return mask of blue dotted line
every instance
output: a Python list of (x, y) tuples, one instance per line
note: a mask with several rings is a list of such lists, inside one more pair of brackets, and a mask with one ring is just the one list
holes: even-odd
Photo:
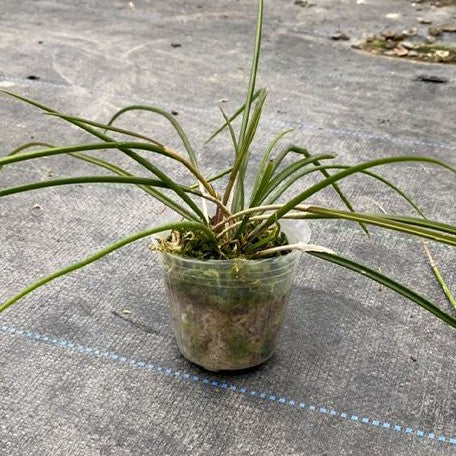
[[(341, 129), (325, 127), (323, 131), (332, 132), (342, 137), (353, 137), (369, 139), (375, 139), (405, 145), (432, 147), (447, 150), (456, 150), (456, 146), (440, 143), (411, 139), (392, 138), (351, 129)], [(70, 85), (50, 81), (38, 80), (29, 80), (24, 78), (0, 76), (0, 81), (10, 82), (31, 85), (40, 85), (67, 89), (71, 87)], [(270, 119), (268, 123), (279, 128), (289, 128), (294, 125), (298, 129), (302, 131), (318, 131), (323, 129), (319, 127), (309, 124), (301, 123), (286, 122), (275, 119)], [(131, 97), (117, 93), (114, 91), (105, 90), (96, 92), (100, 94), (106, 94), (121, 99), (132, 101)], [(137, 98), (137, 102), (159, 105), (165, 109), (172, 109), (173, 105), (162, 102), (158, 103), (148, 100)], [(185, 110), (201, 113), (213, 112), (212, 110), (186, 106)]]
[(407, 435), (431, 440), (451, 445), (456, 445), (456, 437), (448, 437), (444, 435), (403, 426), (380, 420), (337, 411), (332, 408), (311, 404), (280, 396), (270, 393), (257, 391), (249, 388), (231, 383), (226, 383), (218, 380), (164, 367), (157, 364), (150, 363), (140, 360), (132, 359), (119, 354), (101, 349), (86, 346), (66, 340), (40, 334), (27, 330), (18, 329), (4, 324), (0, 330), (5, 333), (47, 343), (52, 345), (77, 351), (84, 354), (104, 358), (115, 362), (122, 363), (138, 368), (157, 372), (167, 376), (198, 384), (220, 389), (239, 393), (248, 396), (283, 405), (305, 410), (311, 413), (335, 417), (345, 421), (360, 423), (381, 429), (394, 431), (400, 435)]

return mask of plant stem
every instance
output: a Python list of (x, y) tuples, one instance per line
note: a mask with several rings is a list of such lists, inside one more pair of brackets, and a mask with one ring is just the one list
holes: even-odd
[[(233, 220), (241, 217), (245, 215), (257, 212), (263, 212), (268, 211), (275, 210), (283, 206), (279, 204), (272, 204), (270, 205), (266, 205), (250, 208), (237, 212), (226, 218), (218, 224), (214, 226), (214, 230), (218, 228), (222, 225)], [(294, 208), (294, 210), (299, 211), (304, 211), (310, 206), (304, 205), (299, 205)]]

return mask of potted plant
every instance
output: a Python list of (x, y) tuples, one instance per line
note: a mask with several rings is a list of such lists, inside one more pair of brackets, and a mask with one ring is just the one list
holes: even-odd
[[(326, 154), (313, 155), (304, 148), (293, 145), (278, 148), (287, 131), (279, 133), (270, 143), (257, 166), (253, 187), (247, 188), (246, 177), (254, 165), (251, 156), (252, 145), (266, 98), (266, 89), (256, 89), (256, 77), (260, 51), (263, 15), (263, 1), (259, 0), (254, 53), (245, 103), (230, 117), (222, 110), (224, 123), (210, 139), (225, 130), (229, 132), (234, 151), (230, 166), (215, 176), (207, 177), (199, 167), (196, 153), (181, 126), (173, 115), (153, 106), (129, 106), (119, 111), (105, 124), (61, 113), (38, 102), (10, 92), (3, 92), (80, 128), (95, 138), (93, 142), (75, 145), (57, 146), (39, 142), (27, 143), (0, 159), (0, 167), (23, 161), (64, 154), (110, 171), (112, 175), (63, 178), (0, 189), (0, 197), (53, 186), (87, 183), (106, 183), (135, 185), (173, 210), (177, 216), (176, 221), (151, 228), (127, 237), (83, 260), (34, 283), (0, 306), (2, 312), (24, 296), (50, 281), (93, 262), (134, 241), (162, 233), (151, 248), (160, 252), (173, 323), (178, 344), (184, 356), (210, 370), (240, 369), (258, 364), (271, 357), (282, 321), (293, 277), (301, 251), (352, 270), (382, 284), (414, 302), (456, 329), (456, 320), (429, 300), (403, 285), (373, 269), (341, 256), (326, 248), (305, 243), (296, 230), (284, 228), (286, 220), (314, 220), (333, 219), (357, 222), (365, 232), (372, 225), (437, 241), (454, 247), (456, 243), (456, 226), (426, 219), (411, 198), (394, 184), (371, 170), (376, 167), (397, 163), (422, 162), (438, 166), (450, 173), (456, 173), (455, 167), (432, 158), (409, 156), (386, 157), (353, 165), (333, 164), (334, 156)], [(361, 172), (394, 190), (418, 212), (418, 216), (361, 213), (356, 211), (338, 185), (341, 180)], [(114, 126), (115, 121), (127, 111), (144, 110), (163, 117), (172, 125), (182, 141), (186, 154), (182, 153), (143, 134)], [(142, 167), (149, 175), (136, 176), (114, 163), (91, 153), (100, 150), (118, 150)], [(195, 185), (183, 185), (160, 169), (159, 160), (163, 155), (186, 169), (194, 178)], [(345, 210), (309, 204), (309, 198), (330, 186), (345, 206)], [(312, 172), (321, 177), (319, 181), (293, 194), (293, 184)], [(118, 140), (113, 138), (112, 134), (119, 134), (128, 139)], [(225, 182), (223, 193), (219, 188), (219, 181)]]

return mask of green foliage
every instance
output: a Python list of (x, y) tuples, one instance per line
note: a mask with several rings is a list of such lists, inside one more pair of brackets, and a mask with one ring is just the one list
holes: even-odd
[[(387, 157), (350, 166), (329, 162), (336, 157), (330, 154), (313, 155), (303, 147), (292, 145), (277, 151), (279, 144), (290, 130), (279, 133), (266, 148), (254, 177), (254, 185), (249, 195), (246, 185), (247, 175), (251, 170), (251, 153), (267, 94), (264, 88), (256, 89), (256, 78), (259, 61), (263, 14), (263, 0), (259, 0), (254, 50), (247, 94), (244, 104), (230, 116), (222, 110), (224, 124), (210, 137), (209, 141), (227, 129), (233, 146), (232, 159), (225, 170), (212, 177), (206, 177), (199, 166), (196, 152), (182, 127), (173, 115), (155, 106), (134, 105), (120, 109), (106, 124), (59, 112), (38, 102), (7, 91), (2, 92), (81, 129), (96, 139), (95, 142), (72, 145), (54, 146), (42, 141), (24, 144), (0, 159), (0, 168), (44, 157), (66, 155), (107, 171), (113, 175), (72, 177), (26, 184), (0, 189), (0, 197), (56, 186), (86, 183), (112, 183), (136, 186), (174, 211), (182, 220), (159, 227), (154, 227), (121, 240), (90, 257), (40, 280), (10, 299), (0, 307), (0, 312), (30, 292), (54, 279), (91, 263), (115, 250), (144, 237), (171, 230), (171, 234), (159, 241), (156, 248), (166, 252), (197, 259), (251, 259), (261, 256), (284, 256), (293, 248), (299, 248), (317, 257), (350, 269), (382, 284), (414, 302), (456, 328), (456, 319), (447, 314), (425, 298), (380, 273), (318, 247), (290, 245), (280, 226), (280, 221), (287, 218), (320, 220), (333, 219), (356, 222), (367, 232), (366, 226), (371, 225), (428, 239), (452, 246), (456, 246), (456, 227), (425, 218), (418, 205), (394, 183), (373, 172), (372, 168), (399, 163), (421, 162), (438, 166), (451, 173), (456, 173), (455, 167), (432, 158), (413, 156)], [(410, 204), (420, 217), (415, 217), (384, 214), (368, 214), (357, 212), (338, 185), (344, 179), (357, 174), (363, 174), (385, 185)], [(160, 116), (170, 124), (182, 142), (185, 153), (178, 151), (147, 135), (115, 126), (115, 121), (128, 112), (139, 110)], [(311, 196), (331, 187), (347, 209), (303, 205)], [(138, 176), (106, 158), (93, 155), (93, 151), (107, 154), (113, 150), (118, 151), (140, 166), (147, 176)], [(196, 184), (188, 186), (178, 182), (159, 167), (161, 156), (171, 160), (190, 175)], [(313, 172), (323, 177), (290, 198), (277, 202), (285, 195), (293, 191), (293, 185)], [(215, 187), (224, 175), (228, 178), (224, 190)], [(122, 140), (111, 137), (108, 133), (122, 136)]]

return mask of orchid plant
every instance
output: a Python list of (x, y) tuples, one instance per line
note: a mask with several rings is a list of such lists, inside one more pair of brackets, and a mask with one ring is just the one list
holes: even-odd
[[(53, 280), (96, 261), (116, 250), (140, 239), (167, 231), (172, 233), (158, 242), (156, 248), (200, 260), (244, 258), (249, 260), (286, 254), (293, 249), (300, 249), (311, 255), (349, 269), (382, 284), (414, 302), (456, 329), (456, 320), (437, 305), (409, 288), (373, 269), (338, 254), (324, 247), (300, 243), (290, 244), (280, 225), (282, 219), (298, 219), (354, 221), (367, 233), (370, 225), (416, 236), (456, 247), (456, 226), (427, 219), (414, 201), (395, 184), (372, 170), (381, 166), (402, 163), (421, 162), (439, 167), (450, 173), (456, 173), (456, 167), (433, 158), (410, 155), (381, 158), (352, 165), (334, 163), (335, 156), (328, 154), (312, 154), (305, 148), (294, 145), (279, 146), (290, 130), (279, 132), (264, 151), (255, 175), (253, 187), (248, 189), (246, 183), (253, 161), (251, 151), (267, 95), (265, 88), (256, 89), (256, 78), (259, 60), (263, 19), (263, 0), (259, 0), (253, 58), (245, 103), (230, 116), (221, 109), (224, 120), (223, 124), (208, 140), (227, 130), (231, 139), (234, 157), (230, 166), (215, 176), (207, 177), (198, 164), (197, 154), (182, 127), (173, 115), (155, 106), (133, 105), (121, 109), (105, 124), (59, 112), (38, 102), (4, 90), (4, 94), (26, 103), (81, 129), (93, 137), (94, 142), (72, 145), (54, 145), (43, 142), (33, 142), (22, 145), (0, 159), (0, 168), (20, 162), (58, 155), (68, 155), (75, 159), (87, 162), (97, 168), (107, 169), (111, 174), (46, 180), (0, 189), (0, 197), (56, 186), (92, 183), (126, 184), (136, 186), (174, 211), (178, 220), (133, 234), (76, 263), (37, 281), (0, 305), (0, 313), (32, 291)], [(343, 180), (359, 173), (366, 175), (393, 190), (417, 212), (417, 216), (357, 212), (338, 185)], [(181, 139), (185, 153), (174, 149), (144, 134), (115, 126), (115, 122), (124, 114), (132, 111), (148, 111), (167, 120)], [(195, 184), (189, 186), (178, 182), (158, 167), (160, 155), (171, 159), (193, 176)], [(107, 152), (117, 150), (141, 166), (146, 175), (136, 176), (119, 165), (92, 153), (98, 151)], [(331, 186), (346, 209), (309, 204), (309, 198)], [(318, 181), (295, 193), (291, 198), (285, 196), (293, 191), (294, 184), (311, 174), (319, 176)], [(220, 181), (226, 183), (222, 192), (216, 187)]]

